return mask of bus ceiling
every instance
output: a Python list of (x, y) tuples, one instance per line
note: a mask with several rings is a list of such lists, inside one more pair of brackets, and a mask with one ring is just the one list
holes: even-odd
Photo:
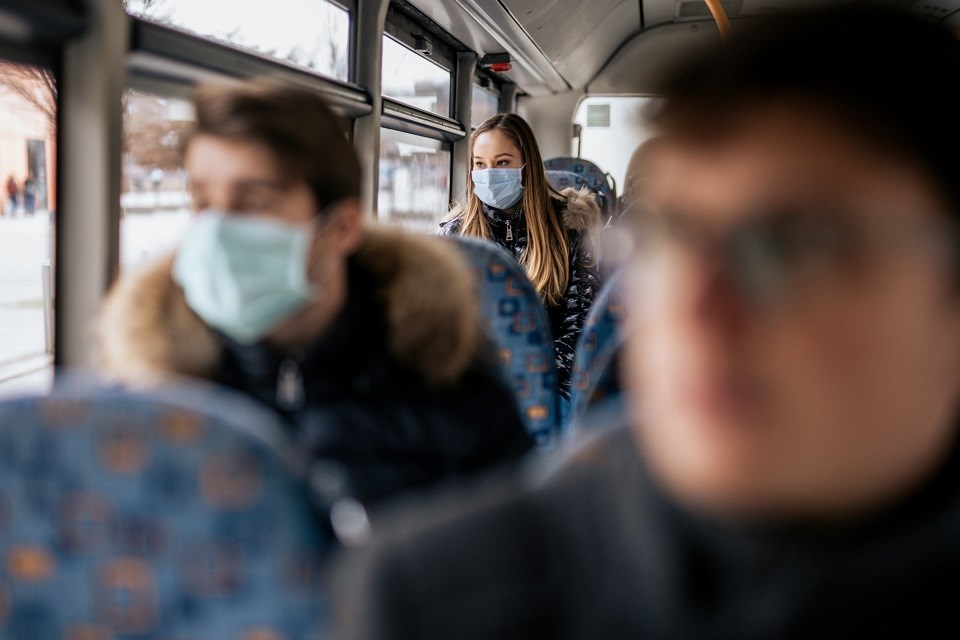
[[(648, 94), (658, 61), (669, 60), (685, 47), (705, 39), (734, 36), (738, 20), (796, 5), (809, 0), (399, 0), (413, 6), (478, 54), (508, 52), (512, 60), (511, 70), (499, 75), (533, 98), (569, 92), (577, 94)], [(960, 13), (960, 0), (931, 0), (923, 2), (899, 0), (936, 20)]]
[[(661, 45), (664, 36), (686, 42), (686, 31), (693, 29), (709, 34), (719, 33), (710, 6), (702, 0), (509, 0), (402, 0), (402, 4), (413, 6), (479, 55), (508, 52), (513, 66), (500, 76), (517, 85), (527, 95), (535, 97), (568, 92), (581, 93), (591, 87), (591, 83), (628, 43), (641, 38), (646, 30), (663, 25), (683, 23), (684, 29), (659, 34), (657, 40)], [(710, 0), (717, 15), (735, 17), (743, 14), (745, 4), (748, 10), (766, 10), (786, 0)], [(635, 88), (625, 85), (624, 92), (635, 93)], [(652, 58), (638, 58), (633, 61), (648, 61)]]

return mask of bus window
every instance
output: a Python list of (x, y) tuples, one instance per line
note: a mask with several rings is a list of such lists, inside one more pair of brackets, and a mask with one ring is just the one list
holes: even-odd
[(348, 79), (350, 16), (348, 11), (328, 0), (274, 0), (268, 6), (258, 0), (126, 0), (125, 7), (129, 13), (161, 23), (187, 30), (203, 36), (318, 72), (342, 80)]
[(193, 120), (192, 104), (185, 100), (158, 96), (128, 90), (124, 95), (123, 166), (121, 202), (120, 261), (122, 267), (134, 266), (171, 249), (175, 246), (189, 219), (189, 195), (180, 157), (181, 139)]
[(499, 99), (496, 94), (476, 84), (472, 85), (472, 97), (471, 128), (475, 128), (488, 118), (494, 115), (498, 112), (499, 104)]
[(451, 154), (440, 141), (388, 129), (382, 129), (379, 165), (379, 185), (378, 202), (379, 220), (386, 223), (397, 224), (413, 231), (436, 234), (439, 221), (446, 215), (449, 202)]
[[(652, 98), (637, 96), (614, 97), (608, 96), (592, 96), (584, 99), (580, 104), (574, 119), (582, 128), (579, 157), (591, 160), (614, 177), (618, 186), (623, 186), (628, 162), (634, 149), (645, 140), (654, 134), (644, 126), (644, 114)], [(571, 155), (577, 156), (577, 141), (574, 140)]]
[(52, 379), (53, 323), (53, 218), (56, 205), (55, 179), (57, 88), (53, 73), (46, 69), (0, 61), (0, 179), (3, 183), (3, 196), (0, 211), (0, 394), (25, 391), (41, 391), (49, 387)]
[(384, 95), (414, 107), (443, 116), (450, 116), (451, 73), (446, 69), (426, 59), (392, 38), (384, 34), (383, 41), (382, 89)]

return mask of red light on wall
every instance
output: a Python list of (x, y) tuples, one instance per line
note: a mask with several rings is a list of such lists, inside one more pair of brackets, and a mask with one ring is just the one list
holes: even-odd
[(489, 53), (483, 56), (478, 62), (479, 66), (484, 69), (499, 73), (511, 70), (511, 61), (509, 53), (503, 52), (498, 53)]

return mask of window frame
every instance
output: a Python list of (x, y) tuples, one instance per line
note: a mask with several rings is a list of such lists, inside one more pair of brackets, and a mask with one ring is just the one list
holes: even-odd
[(17, 2), (13, 7), (8, 5), (0, 7), (0, 43), (24, 46), (35, 51), (49, 50), (57, 47), (71, 37), (82, 32), (86, 23), (87, 13), (78, 3), (67, 0), (46, 0), (32, 3)]
[[(303, 72), (307, 75), (349, 84), (349, 79), (354, 77), (356, 29), (356, 0), (316, 0), (336, 7), (346, 12), (348, 19), (346, 80), (334, 77), (312, 69), (263, 54), (251, 49), (198, 33), (185, 26), (168, 24), (133, 13), (125, 13), (133, 25), (130, 46), (130, 54), (138, 49), (137, 30), (144, 24), (164, 28), (182, 35), (190, 41), (200, 41), (224, 45), (229, 49), (252, 56), (268, 64)], [(201, 67), (206, 65), (205, 59), (195, 54), (187, 53), (187, 61)], [(185, 51), (164, 47), (160, 54), (180, 57)], [(230, 69), (225, 70), (228, 75), (244, 77), (251, 74), (241, 69)], [(255, 67), (252, 73), (259, 73)]]
[[(381, 37), (391, 39), (404, 48), (411, 54), (417, 56), (429, 63), (439, 67), (449, 74), (447, 113), (452, 115), (455, 111), (455, 102), (456, 68), (449, 68), (431, 57), (425, 56), (413, 49), (411, 45), (393, 36), (385, 30)], [(414, 111), (412, 113), (427, 114), (443, 120), (453, 120), (448, 116), (444, 116), (440, 114), (415, 107), (397, 98), (389, 96), (383, 93), (382, 80), (381, 83), (381, 94), (385, 103), (388, 100), (394, 103), (400, 104)], [(418, 116), (414, 115), (414, 120), (418, 119)]]
[(160, 24), (134, 16), (129, 16), (132, 22), (131, 43), (127, 64), (132, 86), (140, 90), (163, 93), (180, 97), (188, 96), (194, 84), (206, 80), (236, 78), (270, 75), (310, 86), (322, 93), (336, 113), (342, 117), (354, 118), (369, 114), (372, 110), (372, 101), (368, 91), (353, 83), (332, 78), (279, 60), (275, 60), (228, 44), (210, 40), (183, 30)]
[[(42, 68), (52, 73), (58, 88), (56, 104), (57, 127), (54, 138), (56, 149), (55, 189), (58, 199), (61, 194), (60, 183), (62, 179), (59, 169), (63, 153), (63, 136), (60, 121), (63, 101), (61, 64), (64, 44), (72, 37), (82, 32), (87, 14), (79, 7), (65, 0), (49, 0), (43, 3), (18, 3), (13, 6), (0, 6), (0, 58), (6, 62)], [(41, 284), (44, 308), (44, 354), (37, 354), (37, 360), (47, 362), (40, 369), (16, 370), (5, 382), (16, 384), (16, 379), (48, 371), (58, 363), (57, 335), (59, 331), (58, 326), (64, 316), (61, 312), (57, 291), (60, 278), (58, 274), (66, 266), (61, 266), (61, 216), (57, 214), (52, 228), (48, 230), (50, 246), (50, 262), (41, 261)], [(16, 365), (16, 361), (2, 363), (6, 366)]]
[[(450, 86), (448, 112), (454, 117), (447, 117), (412, 106), (390, 97), (381, 94), (381, 128), (440, 141), (444, 144), (442, 149), (449, 152), (450, 164), (449, 168), (450, 174), (448, 200), (452, 197), (454, 188), (455, 162), (454, 144), (466, 138), (469, 134), (470, 122), (462, 123), (456, 119), (456, 93), (458, 85), (457, 70), (458, 53), (472, 51), (467, 47), (451, 36), (413, 7), (405, 3), (389, 4), (381, 38), (389, 36), (416, 54), (448, 71), (450, 75)], [(431, 38), (433, 52), (432, 56), (425, 56), (414, 50), (414, 34), (422, 34)], [(376, 153), (376, 166), (371, 169), (379, 174), (379, 148)]]

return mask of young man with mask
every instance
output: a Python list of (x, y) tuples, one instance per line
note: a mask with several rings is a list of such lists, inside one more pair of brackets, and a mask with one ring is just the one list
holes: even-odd
[(184, 162), (197, 215), (175, 254), (120, 279), (105, 302), (100, 327), (101, 351), (105, 372), (123, 381), (140, 384), (155, 382), (174, 374), (208, 378), (246, 392), (280, 412), (288, 420), (293, 436), (313, 460), (312, 477), (324, 503), (347, 494), (366, 504), (461, 473), (474, 471), (525, 452), (530, 446), (510, 392), (500, 380), (480, 330), (468, 270), (441, 240), (365, 227), (359, 204), (360, 170), (356, 154), (326, 103), (310, 90), (263, 81), (200, 88), (195, 97), (197, 123), (185, 145)]
[(660, 138), (636, 221), (638, 246), (628, 270), (626, 346), (623, 354), (629, 426), (602, 433), (558, 469), (495, 489), (468, 503), (461, 497), (434, 511), (401, 515), (403, 527), (371, 544), (346, 566), (344, 638), (823, 638), (956, 637), (960, 628), (955, 606), (960, 582), (960, 233), (960, 178), (955, 161), (960, 144), (960, 45), (953, 35), (920, 18), (859, 3), (742, 22), (729, 43), (701, 51), (661, 83)]

